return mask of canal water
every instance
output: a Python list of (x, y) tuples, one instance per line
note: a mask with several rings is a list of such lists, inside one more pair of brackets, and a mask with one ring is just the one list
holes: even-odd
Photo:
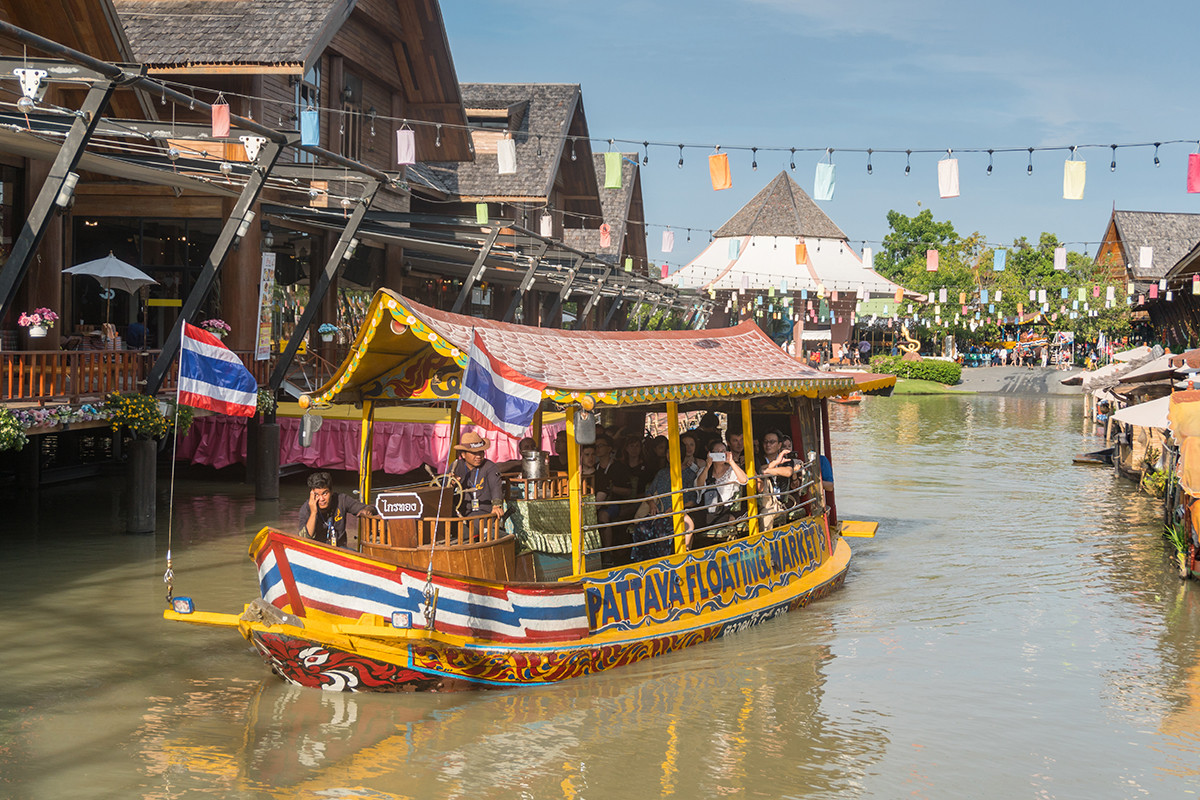
[[(0, 798), (536, 798), (749, 797), (1088, 798), (1195, 797), (1200, 791), (1200, 587), (1177, 579), (1158, 533), (1155, 503), (1103, 469), (1071, 466), (1071, 455), (1086, 447), (1079, 400), (1047, 397), (880, 397), (833, 410), (839, 512), (845, 517), (881, 520), (877, 538), (851, 540), (855, 554), (844, 590), (804, 610), (735, 636), (624, 669), (547, 688), (453, 694), (343, 695), (289, 687), (274, 678), (237, 634), (161, 621), (166, 537), (124, 536), (118, 484), (112, 480), (49, 488), (36, 497), (9, 495), (0, 552)], [(257, 594), (246, 546), (258, 525), (282, 520), (291, 525), (304, 490), (287, 484), (281, 504), (256, 504), (249, 486), (191, 478), (178, 485), (173, 540), (178, 593), (193, 595), (202, 610), (231, 611)]]

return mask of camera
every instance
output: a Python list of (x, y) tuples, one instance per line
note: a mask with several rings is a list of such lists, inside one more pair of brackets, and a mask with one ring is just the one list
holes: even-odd
[(727, 453), (723, 452), (712, 452), (708, 455), (713, 462), (723, 462), (727, 460)]
[(783, 454), (783, 458), (786, 460), (803, 461), (803, 456), (799, 452), (792, 450), (794, 451), (789, 451)]

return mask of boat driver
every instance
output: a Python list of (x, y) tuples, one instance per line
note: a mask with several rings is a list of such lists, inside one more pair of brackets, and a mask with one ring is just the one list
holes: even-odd
[(461, 517), (492, 514), (498, 518), (503, 517), (504, 511), (502, 483), (499, 470), (495, 463), (487, 459), (485, 453), (490, 443), (476, 432), (466, 432), (454, 449), (461, 453), (450, 472), (462, 483), (463, 491), (457, 511)]
[(330, 473), (321, 471), (310, 475), (307, 482), (310, 492), (309, 499), (299, 508), (300, 535), (336, 546), (357, 549), (358, 539), (357, 525), (348, 538), (346, 527), (346, 516), (353, 515), (360, 517), (377, 516), (375, 509), (351, 497), (333, 491)]

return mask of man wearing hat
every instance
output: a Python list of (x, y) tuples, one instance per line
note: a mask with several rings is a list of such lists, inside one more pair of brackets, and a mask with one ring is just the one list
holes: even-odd
[(459, 516), (472, 516), (490, 513), (499, 518), (504, 515), (502, 482), (497, 465), (484, 456), (490, 443), (474, 431), (463, 434), (455, 448), (461, 455), (455, 463), (451, 472), (462, 484), (463, 490), (458, 509)]

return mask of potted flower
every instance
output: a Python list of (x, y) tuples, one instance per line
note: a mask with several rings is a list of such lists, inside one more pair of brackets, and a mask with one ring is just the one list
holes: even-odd
[(323, 323), (318, 327), (318, 332), (323, 342), (332, 342), (335, 334), (338, 330), (336, 326), (330, 323)]
[(231, 326), (223, 320), (218, 318), (211, 318), (198, 323), (200, 328), (214, 335), (221, 340), (231, 332)]
[(28, 333), (31, 338), (41, 338), (46, 336), (48, 331), (59, 318), (59, 314), (48, 308), (38, 308), (28, 314), (24, 313), (20, 314), (18, 320), (19, 326), (28, 328)]

